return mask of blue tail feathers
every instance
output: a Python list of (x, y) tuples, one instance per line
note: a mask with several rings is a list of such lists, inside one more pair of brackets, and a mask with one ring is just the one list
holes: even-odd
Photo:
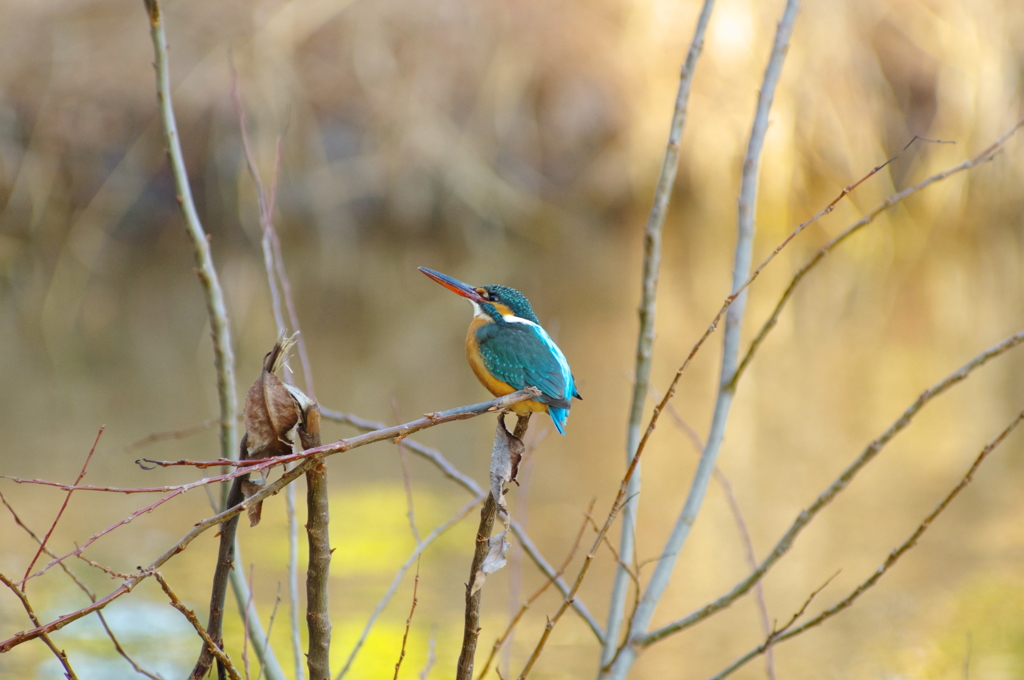
[(565, 434), (564, 426), (568, 416), (569, 411), (566, 409), (554, 407), (549, 407), (548, 412), (556, 428), (560, 434), (564, 436)]

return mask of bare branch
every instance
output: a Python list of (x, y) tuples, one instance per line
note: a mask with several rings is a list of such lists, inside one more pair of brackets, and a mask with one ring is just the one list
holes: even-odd
[(999, 435), (984, 447), (962, 478), (906, 540), (890, 552), (883, 564), (844, 598), (805, 623), (790, 630), (783, 629), (771, 636), (762, 644), (740, 657), (724, 670), (713, 676), (708, 680), (721, 680), (729, 675), (763, 652), (766, 648), (797, 636), (822, 623), (852, 605), (857, 598), (877, 583), (879, 579), (895, 565), (903, 555), (913, 548), (938, 516), (943, 512), (957, 495), (973, 481), (974, 474), (987, 458), (1024, 419), (1024, 411), (1021, 411)]
[[(499, 499), (495, 494), (501, 494), (501, 481), (497, 482), (499, 488), (496, 492), (493, 488), (495, 481), (492, 468), (492, 491), (488, 493), (481, 511), (481, 517), (476, 537), (475, 548), (471, 566), (469, 579), (466, 585), (465, 615), (463, 641), (457, 665), (456, 680), (472, 680), (474, 668), (476, 650), (480, 631), (480, 610), (483, 592), (482, 587), (484, 562), (488, 556), (493, 525), (498, 512)], [(518, 416), (513, 437), (521, 442), (526, 433), (529, 424), (530, 414)], [(500, 437), (509, 437), (501, 416), (497, 427), (495, 449), (496, 451)]]
[[(859, 230), (873, 222), (878, 216), (904, 199), (924, 189), (957, 173), (968, 170), (991, 160), (1024, 124), (1023, 118), (988, 147), (970, 159), (929, 177), (921, 182), (889, 197), (863, 217), (827, 243), (796, 273), (771, 314), (755, 337), (730, 382), (734, 386), (750, 362), (767, 335), (777, 323), (782, 310), (790, 299), (796, 287), (809, 272), (813, 268), (836, 247)], [(792, 238), (808, 224), (832, 209), (837, 202), (850, 191), (894, 159), (890, 159), (857, 182), (843, 190), (839, 197), (812, 219), (801, 225), (779, 246), (775, 250), (755, 272), (755, 276)]]
[[(40, 622), (34, 611), (26, 594), (23, 589), (18, 587), (15, 583), (2, 574), (0, 574), (0, 581), (10, 589), (18, 598), (33, 624), (39, 626)], [(48, 635), (44, 634), (39, 637), (52, 652), (64, 668), (66, 673), (66, 677), (70, 680), (78, 680), (77, 676), (70, 665), (66, 652), (58, 648), (49, 637)]]
[[(482, 498), (485, 492), (475, 481), (458, 470), (437, 450), (426, 446), (413, 439), (403, 438), (402, 443), (411, 451), (431, 462), (447, 477), (461, 486), (475, 496)], [(561, 577), (557, 576), (555, 569), (549, 564), (521, 525), (513, 520), (509, 526), (526, 553), (543, 573), (550, 578), (555, 578), (555, 586), (564, 596), (569, 593), (570, 587)], [(347, 424), (364, 431), (373, 431), (387, 427), (384, 423), (367, 420), (355, 415), (321, 408), (323, 417)], [(581, 600), (574, 598), (572, 607), (580, 615), (599, 641), (604, 640), (604, 633), (600, 625)]]
[[(128, 654), (117, 639), (113, 631), (109, 626), (101, 611), (97, 611), (100, 622), (118, 654), (128, 662), (137, 673), (147, 676), (152, 680), (162, 680), (159, 676), (149, 672), (138, 665)], [(16, 524), (21, 528), (36, 542), (41, 544), (42, 540), (23, 522), (4, 496), (0, 492), (0, 502), (7, 508)], [(95, 593), (66, 565), (62, 561), (60, 565), (63, 571), (92, 602), (96, 601)], [(58, 557), (50, 548), (45, 548), (43, 552), (53, 559)], [(85, 560), (90, 564), (110, 573), (109, 570), (89, 560)]]
[(500, 649), (509, 638), (515, 627), (532, 604), (555, 582), (556, 578), (562, 574), (571, 562), (578, 548), (587, 525), (592, 522), (591, 517), (594, 501), (592, 501), (586, 513), (585, 518), (565, 560), (559, 569), (556, 575), (549, 577), (540, 588), (531, 595), (512, 618), (503, 634), (496, 640), (486, 661), (477, 679), (481, 680), (486, 674)]
[(79, 474), (71, 488), (68, 491), (60, 508), (49, 529), (40, 542), (38, 549), (27, 567), (21, 583), (23, 584), (27, 581), (33, 566), (45, 549), (48, 541), (56, 527), (67, 506), (73, 491), (73, 487), (78, 485), (84, 477), (97, 445), (104, 430), (102, 426), (97, 434), (93, 444), (89, 451)]
[(401, 664), (405, 657), (405, 652), (407, 640), (412, 620), (418, 601), (417, 597), (419, 580), (419, 560), (417, 560), (417, 568), (414, 579), (412, 604), (409, 615), (407, 619), (400, 652), (399, 658), (395, 665), (395, 669), (394, 680), (398, 680)]
[(518, 677), (522, 680), (526, 677), (541, 654), (553, 629), (564, 613), (572, 604), (579, 589), (586, 576), (600, 546), (626, 501), (626, 496), (630, 481), (640, 463), (646, 438), (641, 443), (626, 472), (620, 484), (619, 490), (605, 521), (586, 556), (575, 581), (565, 596), (562, 604), (553, 616), (549, 618), (540, 639), (523, 670)]
[[(308, 565), (306, 578), (308, 647), (307, 664), (310, 680), (329, 680), (331, 676), (330, 669), (330, 648), (332, 627), (330, 618), (328, 585), (332, 550), (330, 546), (329, 523), (329, 503), (326, 470), (326, 465), (322, 462), (310, 467), (306, 473), (307, 493), (307, 509)], [(300, 426), (299, 431), (302, 448), (314, 448), (320, 444), (320, 415), (318, 406), (314, 403), (305, 413), (305, 420)]]
[[(157, 95), (164, 135), (179, 202), (194, 252), (197, 273), (203, 288), (212, 336), (220, 409), (220, 448), (222, 458), (231, 459), (236, 453), (238, 405), (235, 390), (234, 362), (229, 321), (223, 294), (213, 260), (207, 235), (201, 223), (193, 199), (180, 143), (172, 101), (166, 37), (158, 0), (144, 0), (151, 26), (151, 35), (154, 48), (157, 80)], [(223, 493), (226, 501), (227, 487)]]
[(210, 419), (197, 424), (175, 430), (152, 433), (127, 445), (124, 450), (128, 452), (156, 443), (164, 441), (182, 439), (219, 424), (219, 419)]
[(183, 614), (206, 644), (213, 655), (220, 663), (232, 680), (241, 680), (239, 673), (234, 667), (230, 659), (211, 638), (193, 611), (184, 605), (176, 595), (162, 575), (154, 570), (153, 575), (169, 598), (172, 606)]
[(799, 533), (841, 492), (850, 484), (859, 471), (875, 458), (888, 442), (909, 425), (917, 413), (932, 400), (969, 376), (972, 372), (986, 363), (1024, 342), (1024, 330), (976, 356), (959, 369), (920, 394), (913, 404), (905, 410), (895, 422), (865, 448), (862, 452), (824, 492), (810, 505), (798, 514), (792, 525), (757, 569), (726, 594), (702, 608), (676, 621), (640, 637), (634, 639), (634, 645), (646, 647), (669, 635), (690, 627), (727, 607), (744, 594), (790, 549)]

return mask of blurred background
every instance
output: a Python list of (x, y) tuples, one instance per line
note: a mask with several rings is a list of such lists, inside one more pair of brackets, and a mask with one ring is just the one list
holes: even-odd
[[(164, 6), (179, 127), (194, 192), (228, 298), (241, 395), (276, 337), (263, 268), (256, 201), (230, 100), (230, 56), (236, 65), (258, 163), (268, 179), (279, 134), (284, 138), (276, 221), (322, 405), (389, 422), (485, 399), (462, 350), (470, 308), (415, 270), (424, 264), (475, 284), (502, 283), (523, 290), (570, 360), (581, 392), (563, 439), (540, 417), (529, 434), (539, 445), (510, 506), (553, 564), (563, 560), (592, 498), (603, 518), (622, 475), (640, 284), (641, 235), (661, 165), (678, 76), (701, 4), (660, 0), (434, 0), (168, 0)], [(4, 0), (0, 16), (0, 472), (72, 482), (101, 425), (106, 426), (85, 483), (156, 486), (194, 479), (191, 471), (142, 472), (133, 459), (218, 456), (214, 429), (139, 449), (128, 446), (150, 434), (195, 426), (218, 415), (207, 317), (159, 132), (147, 16), (139, 0)], [(993, 162), (934, 186), (887, 213), (828, 258), (804, 283), (741, 383), (721, 458), (762, 558), (799, 512), (924, 389), (1024, 325), (1024, 145), (1015, 138)], [(920, 136), (945, 143), (917, 142), (788, 247), (752, 288), (744, 337), (752, 337), (797, 269), (822, 244), (893, 192), (974, 155), (1012, 125), (1024, 110), (1024, 5), (1010, 0), (849, 0), (803, 3), (776, 98), (762, 163), (755, 262), (848, 185)], [(1024, 676), (1024, 440), (1015, 433), (913, 551), (851, 610), (775, 651), (780, 678), (1018, 678)], [(782, 1), (718, 0), (695, 78), (679, 173), (665, 230), (653, 378), (660, 395), (730, 288), (739, 174), (757, 94)], [(770, 617), (786, 622), (813, 590), (839, 571), (810, 609), (826, 607), (870, 574), (951, 488), (983, 445), (1024, 406), (1023, 356), (1016, 349), (931, 405), (806, 532), (764, 582)], [(334, 667), (339, 669), (370, 613), (413, 546), (397, 449), (383, 443), (332, 459)], [(450, 676), (461, 637), (462, 597), (476, 521), (460, 523), (424, 555), (403, 677), (416, 677), (436, 647), (435, 679)], [(747, 573), (737, 530), (721, 490), (713, 486), (655, 620), (658, 626), (707, 603)], [(756, 610), (749, 596), (709, 622), (650, 648), (634, 669), (635, 678), (703, 678), (761, 640)], [(645, 457), (638, 554), (647, 577), (685, 496), (698, 457), (683, 429), (664, 419)], [(199, 651), (193, 633), (152, 582), (106, 609), (126, 648), (148, 669), (180, 678)], [(147, 564), (211, 510), (198, 490), (96, 543), (86, 555), (123, 572)], [(261, 526), (239, 531), (265, 625), (285, 577), (287, 542), (283, 498), (267, 503)], [(50, 541), (62, 553), (146, 503), (142, 497), (79, 493)], [(532, 678), (592, 678), (599, 650), (589, 630), (571, 613), (562, 620)], [(83, 619), (54, 635), (83, 678), (136, 678), (93, 621)], [(494, 419), (485, 417), (431, 429), (420, 437), (478, 480), (485, 481)], [(489, 649), (515, 605), (544, 580), (514, 549), (511, 566), (487, 581), (481, 649)], [(377, 625), (348, 677), (391, 677), (412, 595), (408, 577)], [(714, 336), (684, 377), (674, 403), (682, 418), (705, 437), (715, 391), (721, 336)], [(413, 497), (422, 534), (447, 520), (469, 498), (425, 463), (411, 459)], [(204, 610), (217, 542), (210, 532), (165, 567), (167, 578), (190, 607)], [(64, 495), (56, 490), (4, 481), (0, 489), (28, 526), (44, 534)], [(56, 569), (27, 590), (46, 620), (84, 605), (85, 597)], [(62, 673), (45, 646), (34, 641), (0, 658), (0, 677), (59, 678)], [(4, 510), (0, 523), (0, 572), (20, 576), (37, 548)], [(549, 593), (519, 625), (507, 664), (517, 673), (559, 600)], [(580, 596), (604, 624), (614, 561), (602, 551)], [(0, 592), (0, 638), (30, 627), (14, 596)], [(283, 601), (271, 635), (283, 666), (291, 668)], [(117, 582), (78, 562), (70, 566), (101, 594)], [(228, 644), (240, 650), (241, 621), (231, 614)], [(765, 677), (758, 660), (735, 677)], [(329, 423), (325, 442), (353, 432)]]

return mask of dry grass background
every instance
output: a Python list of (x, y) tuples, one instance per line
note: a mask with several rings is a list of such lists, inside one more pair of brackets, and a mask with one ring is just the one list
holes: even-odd
[[(476, 283), (506, 283), (524, 291), (573, 364), (585, 400), (574, 409), (567, 437), (547, 436), (536, 454), (527, 495), (512, 504), (552, 562), (561, 559), (592, 496), (606, 509), (621, 475), (639, 286), (640, 238), (661, 160), (678, 74), (699, 5), (659, 0), (466, 1), (342, 0), (181, 2), (165, 4), (181, 140), (234, 321), (240, 388), (251, 382), (275, 334), (262, 266), (255, 195), (244, 167), (229, 91), (228, 51), (233, 53), (261, 167), (269, 175), (278, 134), (286, 129), (277, 221), (322, 404), (381, 420), (450, 407), (484, 398), (460, 347), (469, 311), (414, 270), (424, 264)], [(207, 321), (160, 140), (145, 12), (141, 2), (8, 0), (0, 4), (0, 464), (3, 475), (71, 480), (101, 424), (108, 425), (87, 481), (152, 485), (157, 474), (136, 470), (129, 442), (217, 415)], [(740, 386), (721, 461), (747, 515), (756, 549), (765, 551), (801, 509), (921, 391), (973, 355), (1021, 328), (1024, 321), (1024, 146), (1016, 139), (995, 161), (908, 200), (832, 255), (806, 283)], [(793, 272), (817, 247), (890, 193), (974, 154), (1019, 118), (1024, 100), (1024, 6), (1008, 0), (840, 0), (804, 3), (772, 113), (763, 164), (755, 260), (849, 184), (919, 135), (956, 144), (917, 143), (785, 251), (751, 290), (747, 335), (765, 318)], [(962, 678), (969, 657), (971, 678), (1024, 678), (1024, 461), (1019, 433), (983, 469), (977, 481), (906, 560), (848, 613), (776, 651), (785, 678)], [(661, 390), (728, 293), (739, 169), (758, 87), (781, 3), (719, 0), (694, 85), (680, 171), (666, 230), (653, 381)], [(819, 601), (824, 605), (864, 578), (913, 529), (986, 441), (1024, 405), (1019, 349), (932, 405), (810, 530), (765, 582), (770, 612), (784, 621), (823, 580), (842, 569)], [(341, 659), (411, 545), (396, 451), (380, 446), (333, 459), (335, 649)], [(474, 528), (465, 522), (426, 555), (404, 678), (422, 669), (432, 637), (440, 660), (432, 677), (447, 677), (459, 643), (462, 587)], [(655, 621), (665, 621), (706, 603), (747, 572), (725, 499), (712, 491)], [(747, 599), (709, 623), (655, 646), (636, 665), (636, 678), (704, 678), (758, 640), (756, 613)], [(685, 435), (664, 423), (646, 457), (638, 553), (656, 558), (697, 462)], [(190, 663), (193, 639), (153, 585), (109, 610), (138, 659), (172, 676)], [(123, 571), (144, 563), (209, 510), (198, 495), (98, 543), (90, 555)], [(242, 532), (262, 611), (269, 612), (287, 559), (282, 502), (274, 502), (258, 529)], [(586, 628), (567, 616), (535, 677), (591, 678), (598, 651)], [(480, 419), (430, 430), (423, 438), (477, 478), (485, 477), (492, 422)], [(65, 549), (138, 507), (138, 499), (79, 495), (53, 539)], [(391, 677), (412, 583), (403, 585), (353, 672), (354, 677)], [(83, 677), (128, 677), (127, 668), (84, 621), (57, 634)], [(701, 433), (709, 422), (718, 357), (714, 342), (684, 379), (675, 405)], [(437, 525), (466, 500), (428, 467), (412, 463), (420, 528)], [(172, 563), (167, 577), (195, 608), (205, 601), (215, 547), (207, 538)], [(38, 531), (50, 524), (59, 494), (2, 482), (0, 489)], [(2, 677), (60, 677), (42, 645), (26, 645), (0, 659)], [(488, 582), (482, 646), (504, 625), (514, 568)], [(80, 597), (55, 574), (28, 588), (43, 614), (62, 613)], [(149, 449), (153, 457), (213, 457), (217, 438), (211, 431)], [(31, 543), (3, 517), (0, 571), (19, 573)], [(603, 554), (582, 592), (603, 621), (613, 563)], [(512, 658), (526, 654), (556, 600), (547, 598), (519, 630)], [(0, 593), (1, 637), (27, 627), (13, 598)], [(526, 592), (541, 580), (528, 562), (521, 567)], [(89, 582), (106, 591), (111, 581), (92, 572)], [(756, 663), (736, 677), (764, 677)], [(160, 472), (168, 483), (187, 473)]]

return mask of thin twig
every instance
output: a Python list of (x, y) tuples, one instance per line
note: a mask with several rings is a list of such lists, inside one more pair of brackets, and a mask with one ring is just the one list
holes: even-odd
[[(408, 449), (432, 463), (447, 477), (475, 496), (482, 498), (485, 492), (474, 480), (461, 472), (444, 457), (440, 452), (413, 439), (403, 437), (401, 441)], [(556, 570), (546, 560), (524, 529), (517, 521), (513, 520), (510, 527), (525, 552), (543, 573), (550, 578), (556, 576)], [(321, 408), (321, 415), (326, 418), (350, 425), (360, 430), (369, 432), (388, 427), (383, 423), (367, 420), (355, 415)], [(579, 598), (575, 598), (572, 605), (574, 609), (589, 627), (599, 642), (603, 641), (604, 633), (599, 623)], [(564, 595), (568, 594), (570, 587), (560, 576), (555, 579), (555, 587)]]
[[(10, 589), (21, 602), (23, 607), (34, 625), (39, 626), (40, 622), (34, 611), (26, 594), (23, 588), (19, 588), (16, 584), (1, 573), (0, 574), (0, 581)], [(66, 652), (58, 648), (50, 638), (49, 636), (44, 634), (39, 637), (51, 651), (64, 668), (66, 673), (66, 677), (70, 680), (78, 680), (77, 676), (71, 666)]]
[[(281, 590), (280, 583), (279, 581), (274, 604), (269, 618), (265, 636), (264, 637), (264, 645), (265, 647), (269, 646), (269, 640), (279, 606), (281, 602)], [(259, 671), (257, 675), (257, 680), (261, 680), (264, 670), (264, 665), (261, 663)]]
[(396, 574), (391, 585), (375, 608), (347, 659), (345, 664), (334, 680), (341, 680), (349, 670), (376, 620), (393, 596), (405, 575), (412, 566), (417, 563), (422, 552), (439, 537), (466, 517), (483, 499), (482, 494), (465, 505), (447, 522), (433, 530), (415, 549)]
[(905, 429), (924, 406), (956, 384), (966, 379), (972, 372), (986, 363), (1024, 342), (1024, 330), (976, 356), (960, 368), (926, 390), (880, 435), (866, 446), (863, 451), (815, 501), (799, 513), (796, 519), (771, 552), (752, 573), (726, 594), (691, 614), (633, 640), (633, 644), (640, 647), (646, 647), (669, 635), (690, 627), (727, 607), (753, 587), (764, 575), (792, 546), (796, 538), (809, 523), (848, 486), (860, 471), (900, 432)]
[[(101, 600), (29, 631), (23, 631), (0, 643), (0, 654), (8, 651), (19, 644), (63, 627), (94, 611), (101, 609), (114, 600), (129, 592), (158, 568), (187, 547), (197, 536), (243, 512), (252, 504), (259, 502), (277, 493), (325, 457), (387, 439), (392, 439), (448, 422), (470, 418), (491, 411), (502, 411), (519, 402), (537, 398), (538, 391), (534, 388), (528, 388), (490, 401), (429, 414), (423, 418), (398, 426), (370, 432), (303, 452), (262, 463), (263, 468), (284, 462), (301, 461), (299, 465), (285, 472), (279, 479), (263, 488), (246, 500), (220, 513), (199, 522), (181, 539), (153, 561), (150, 566)], [(59, 561), (71, 555), (81, 553), (81, 549), (62, 557)], [(254, 465), (253, 470), (261, 468)]]
[(219, 419), (209, 419), (200, 423), (175, 430), (152, 433), (127, 445), (124, 450), (127, 452), (131, 452), (149, 445), (163, 441), (183, 439), (192, 435), (219, 424)]
[(957, 495), (973, 481), (974, 474), (988, 457), (1024, 419), (1024, 411), (1021, 411), (999, 435), (985, 446), (960, 480), (935, 508), (924, 519), (906, 540), (890, 552), (883, 564), (844, 598), (805, 623), (795, 628), (769, 636), (768, 640), (739, 658), (722, 671), (708, 679), (721, 680), (731, 674), (772, 645), (793, 638), (822, 623), (852, 605), (857, 598), (877, 583), (879, 579), (895, 565), (903, 555), (912, 549), (938, 516), (943, 512)]
[[(417, 544), (421, 543), (421, 538), (416, 523), (413, 498), (411, 479), (408, 467), (407, 455), (404, 441), (400, 440), (397, 444), (407, 503), (407, 516), (414, 539)], [(395, 416), (396, 422), (401, 420), (398, 408), (397, 402), (393, 397), (392, 402), (392, 410)]]
[[(254, 587), (250, 591), (246, 606), (243, 613), (243, 649), (242, 653), (243, 667), (246, 680), (250, 680), (250, 666), (248, 654), (248, 641), (250, 632), (249, 627), (249, 613), (251, 609), (254, 596)], [(250, 564), (249, 581), (250, 584), (254, 582), (254, 564)]]
[(226, 671), (232, 680), (241, 680), (239, 673), (234, 667), (229, 657), (223, 652), (209, 635), (193, 611), (183, 604), (171, 588), (164, 577), (159, 572), (153, 571), (153, 575), (169, 598), (172, 606), (183, 614), (206, 644), (213, 655)]
[[(52, 535), (69, 502), (73, 489), (69, 489), (49, 529), (44, 536), (35, 554), (27, 567), (21, 583), (25, 584), (35, 563), (43, 552), (49, 539)], [(77, 486), (85, 476), (89, 464), (104, 430), (104, 427), (100, 427), (92, 446), (89, 451), (79, 474), (72, 487)]]
[(502, 635), (497, 638), (485, 663), (477, 679), (480, 680), (486, 675), (498, 652), (510, 637), (515, 627), (529, 608), (555, 581), (557, 577), (564, 573), (577, 551), (587, 525), (590, 520), (595, 501), (591, 501), (580, 528), (566, 558), (555, 575), (547, 579), (541, 587), (536, 590), (518, 610), (511, 620)]
[[(97, 615), (106, 633), (118, 654), (128, 662), (137, 673), (144, 675), (152, 680), (162, 680), (161, 677), (142, 668), (132, 659), (120, 644), (101, 611), (96, 611)], [(41, 544), (42, 539), (23, 522), (0, 491), (0, 501), (8, 510), (17, 526), (21, 528), (36, 542)], [(97, 600), (95, 594), (65, 563), (60, 563), (62, 570), (93, 603)], [(110, 570), (87, 559), (88, 563), (109, 573)], [(52, 559), (58, 556), (50, 549), (46, 547), (44, 551)]]
[[(748, 527), (732, 487), (731, 483), (720, 467), (716, 466), (713, 473), (714, 479), (723, 490), (738, 530), (748, 568), (752, 570), (757, 568), (756, 555)], [(667, 408), (671, 419), (688, 437), (699, 456), (703, 451), (704, 445), (696, 431), (682, 418), (674, 404), (669, 403)], [(764, 594), (763, 584), (759, 581), (754, 588), (754, 597), (758, 611), (763, 634), (767, 637), (771, 632), (771, 622)], [(768, 680), (775, 680), (774, 654), (770, 647), (765, 651), (765, 669)], [(656, 390), (652, 387), (655, 398), (659, 398)], [(628, 644), (625, 640), (622, 645)]]
[[(872, 222), (881, 214), (909, 196), (953, 175), (973, 168), (992, 159), (1012, 136), (1024, 125), (1024, 119), (1021, 119), (993, 143), (970, 159), (931, 176), (919, 183), (890, 196), (867, 214), (824, 245), (815, 254), (794, 276), (770, 315), (753, 340), (731, 381), (733, 386), (745, 370), (770, 331), (777, 323), (782, 310), (791, 298), (796, 287), (810, 271), (814, 267), (837, 246), (858, 231)], [(855, 187), (876, 171), (876, 169), (849, 188)], [(773, 251), (772, 257), (784, 246), (785, 242)], [(838, 200), (825, 209), (830, 210)], [(849, 192), (845, 189), (839, 198)], [(797, 232), (804, 227), (806, 224), (799, 226)], [(768, 260), (757, 270), (762, 269)]]
[[(645, 403), (650, 379), (655, 331), (656, 299), (661, 253), (662, 231), (677, 173), (681, 141), (688, 113), (688, 101), (693, 76), (704, 45), (704, 36), (714, 5), (714, 0), (705, 0), (681, 72), (664, 160), (644, 234), (644, 254), (639, 313), (639, 325), (632, 399), (627, 427), (626, 462), (627, 467), (638, 450)], [(616, 572), (610, 597), (609, 614), (601, 658), (601, 665), (607, 663), (615, 652), (623, 616), (628, 578), (626, 571), (620, 566)], [(631, 479), (631, 486), (627, 493), (629, 500), (624, 509), (619, 551), (624, 560), (632, 560), (635, 546), (635, 518), (640, 493), (641, 475), (639, 469)]]
[(429, 640), (428, 653), (428, 659), (423, 669), (420, 674), (420, 680), (427, 680), (431, 670), (436, 662), (436, 644), (435, 637), (432, 635)]
[(554, 615), (548, 619), (541, 637), (523, 670), (518, 677), (522, 680), (526, 677), (541, 654), (553, 629), (564, 613), (572, 604), (578, 591), (582, 584), (596, 555), (597, 551), (626, 501), (627, 490), (632, 476), (639, 465), (645, 449), (646, 435), (640, 444), (620, 484), (619, 490), (606, 519), (589, 551), (585, 557), (574, 583), (567, 593), (561, 605)]
[[(265, 190), (249, 142), (246, 117), (238, 86), (238, 75), (233, 62), (229, 57), (231, 76), (231, 99), (238, 118), (244, 158), (251, 177), (255, 185), (262, 232), (261, 242), (268, 285), (271, 296), (272, 311), (278, 330), (278, 337), (287, 337), (288, 333), (283, 317), (277, 279), (279, 274), (282, 285), (287, 284), (287, 276), (282, 262), (276, 261), (280, 255), (275, 253), (272, 244), (277, 235), (273, 224), (273, 215), (281, 153), (282, 137), (278, 137), (273, 178), (269, 195)], [(289, 551), (288, 572), (291, 637), (296, 680), (304, 679), (303, 656), (300, 635), (298, 581), (298, 525), (296, 507), (295, 486), (289, 486), (286, 492), (286, 512), (288, 520)], [(307, 377), (307, 393), (311, 398), (313, 394), (308, 377), (311, 373), (307, 358), (304, 352), (302, 358), (304, 371)], [(285, 382), (291, 383), (291, 371), (285, 362)], [(297, 319), (293, 317), (292, 324), (295, 331), (299, 331)], [(303, 343), (300, 333), (298, 342)]]
[(414, 579), (412, 603), (405, 627), (399, 658), (395, 665), (394, 680), (398, 680), (401, 664), (405, 657), (406, 644), (411, 626), (412, 619), (418, 602), (417, 596), (419, 580), (419, 560), (417, 560), (417, 566)]
[(288, 568), (290, 636), (296, 680), (304, 680), (305, 672), (301, 640), (300, 609), (298, 567), (299, 556), (298, 523), (295, 485), (289, 485), (286, 494), (286, 512), (288, 523)]

